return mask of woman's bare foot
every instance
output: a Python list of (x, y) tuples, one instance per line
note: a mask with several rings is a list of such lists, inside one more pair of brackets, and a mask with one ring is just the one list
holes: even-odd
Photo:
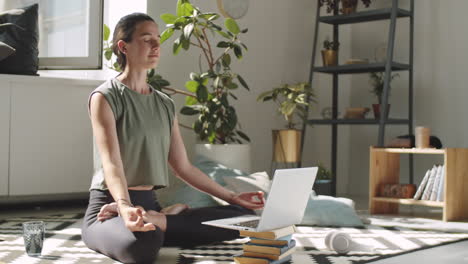
[(172, 205), (162, 209), (161, 212), (162, 213), (166, 215), (174, 215), (178, 214), (183, 211), (189, 208), (190, 207), (186, 204), (177, 203), (177, 204)]

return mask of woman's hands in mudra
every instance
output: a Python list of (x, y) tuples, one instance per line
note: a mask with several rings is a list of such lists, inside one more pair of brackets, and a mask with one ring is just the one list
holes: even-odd
[(260, 191), (256, 192), (247, 192), (236, 194), (231, 198), (228, 202), (232, 204), (236, 204), (244, 207), (248, 209), (254, 210), (263, 208), (265, 204), (264, 193)]
[(119, 209), (116, 202), (112, 202), (114, 203), (105, 204), (100, 210), (97, 216), (98, 221), (104, 221), (108, 219), (112, 218), (120, 214), (124, 221), (128, 229), (132, 231), (150, 231), (155, 230), (155, 225), (165, 231), (166, 227), (165, 215), (177, 214), (189, 208), (189, 206), (185, 204), (175, 204), (171, 206), (167, 207), (163, 209), (159, 212), (152, 210), (145, 211), (142, 206), (131, 207), (127, 205), (121, 206)]

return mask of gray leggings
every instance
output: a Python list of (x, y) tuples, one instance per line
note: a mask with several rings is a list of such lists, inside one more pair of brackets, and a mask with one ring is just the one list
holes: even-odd
[[(189, 209), (184, 211), (177, 215), (167, 215), (167, 228), (165, 233), (160, 230), (145, 232), (131, 232), (125, 225), (121, 217), (115, 217), (103, 222), (97, 221), (97, 215), (103, 205), (114, 201), (109, 191), (91, 190), (89, 202), (82, 228), (82, 238), (85, 244), (91, 249), (124, 263), (152, 263), (156, 260), (159, 249), (163, 246), (179, 246), (184, 247), (234, 239), (239, 237), (239, 231), (213, 227), (200, 224), (204, 221), (255, 213), (251, 210), (235, 205)], [(133, 204), (142, 206), (146, 210), (160, 211), (161, 207), (157, 201), (153, 191), (134, 191), (130, 190), (129, 193)]]

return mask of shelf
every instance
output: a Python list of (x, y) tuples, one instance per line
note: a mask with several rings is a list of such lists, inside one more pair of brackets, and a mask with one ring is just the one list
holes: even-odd
[[(333, 124), (348, 125), (378, 125), (379, 123), (379, 119), (311, 119), (306, 122), (310, 125), (329, 125)], [(407, 119), (388, 119), (385, 124), (389, 124), (404, 125), (409, 124), (409, 120)]]
[(417, 149), (419, 148), (380, 148), (374, 147), (373, 150), (379, 152), (394, 153), (413, 154), (445, 154), (446, 150), (445, 149), (425, 148)]
[(444, 202), (433, 201), (421, 200), (409, 199), (395, 198), (379, 197), (376, 197), (372, 198), (372, 201), (379, 202), (387, 202), (400, 204), (409, 205), (429, 206), (432, 207), (444, 207)]
[[(378, 63), (358, 64), (349, 64), (334, 66), (318, 67), (314, 67), (313, 71), (317, 72), (326, 73), (346, 74), (355, 73), (364, 73), (377, 72), (381, 72), (385, 71), (385, 62)], [(392, 62), (391, 67), (392, 71), (396, 71), (409, 70), (410, 66), (407, 64), (403, 64), (395, 62)]]
[[(377, 21), (381, 20), (390, 19), (391, 15), (391, 8), (386, 8), (384, 9), (380, 9), (368, 11), (363, 11), (347, 15), (325, 16), (321, 16), (318, 21), (320, 22), (333, 25), (348, 24), (373, 21)], [(403, 9), (397, 9), (397, 17), (411, 17), (411, 12)]]

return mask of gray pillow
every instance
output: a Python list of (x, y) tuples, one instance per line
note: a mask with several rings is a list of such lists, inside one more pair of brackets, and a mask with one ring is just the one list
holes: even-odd
[(362, 227), (364, 224), (356, 213), (353, 207), (354, 203), (351, 199), (345, 198), (339, 198), (328, 196), (315, 196), (312, 194), (310, 198), (302, 221), (300, 225), (313, 226), (323, 226), (346, 227)]
[(14, 74), (37, 75), (38, 65), (38, 4), (34, 4), (26, 7), (10, 10), (0, 13), (0, 41), (14, 48), (16, 52), (0, 61), (0, 73)]
[(0, 41), (0, 61), (15, 53), (16, 50), (10, 46), (5, 43)]

